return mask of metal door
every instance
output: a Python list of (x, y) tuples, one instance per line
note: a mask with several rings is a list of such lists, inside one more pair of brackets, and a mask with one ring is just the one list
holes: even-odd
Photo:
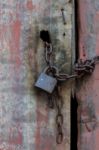
[[(69, 73), (71, 72), (71, 58), (72, 50), (71, 52), (72, 25), (72, 17), (73, 7), (72, 3), (66, 0), (16, 0), (0, 0), (0, 150), (61, 150), (70, 149), (70, 99), (71, 83), (69, 82), (68, 84), (64, 83), (61, 88), (61, 93), (63, 97), (64, 101), (63, 113), (64, 117), (64, 139), (61, 145), (56, 145), (56, 138), (55, 119), (56, 111), (48, 109), (47, 104), (47, 100), (46, 93), (38, 91), (34, 88), (34, 84), (37, 78), (37, 75), (44, 69), (45, 65), (43, 55), (44, 51), (42, 42), (40, 39), (39, 34), (42, 29), (46, 29), (50, 31), (53, 43), (55, 55), (54, 64), (62, 71)], [(61, 8), (64, 8), (64, 11), (66, 19), (66, 24), (64, 24), (62, 19)], [(98, 18), (98, 13), (96, 17)]]

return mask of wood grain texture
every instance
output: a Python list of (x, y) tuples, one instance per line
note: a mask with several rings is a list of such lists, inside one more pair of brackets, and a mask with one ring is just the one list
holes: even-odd
[[(78, 144), (78, 150), (98, 150), (99, 148), (99, 141), (98, 143), (99, 135), (99, 128), (98, 124), (99, 120), (99, 64), (97, 64), (95, 68), (94, 72), (91, 76), (87, 77), (85, 77), (81, 80), (77, 82), (77, 95), (79, 107), (78, 108), (78, 127), (79, 131)], [(99, 10), (99, 1), (97, 0), (94, 1), (90, 0), (79, 0), (78, 3), (79, 9), (78, 13), (79, 21), (79, 51), (80, 53), (79, 58), (84, 60), (88, 58), (92, 58), (99, 55)]]
[[(47, 105), (47, 98), (46, 93), (40, 91), (34, 88), (34, 84), (39, 74), (44, 68), (46, 65), (43, 54), (44, 52), (43, 44), (39, 37), (39, 34), (42, 29), (46, 29), (50, 31), (52, 39), (54, 51), (54, 62), (56, 66), (60, 68), (60, 70), (65, 72), (70, 73), (71, 69), (71, 49), (72, 25), (71, 21), (72, 9), (72, 4), (65, 0), (61, 1), (51, 0), (8, 0), (0, 0), (0, 150), (63, 150), (70, 149), (70, 95), (71, 83), (67, 83), (63, 84), (61, 92), (63, 96), (64, 102), (63, 114), (64, 116), (64, 140), (61, 145), (57, 145), (55, 139), (56, 134), (55, 125), (55, 118), (56, 114), (55, 110), (48, 109)], [(61, 11), (61, 7), (64, 7), (65, 11), (66, 19), (67, 23), (65, 26), (62, 21)], [(65, 37), (62, 36), (65, 31)]]

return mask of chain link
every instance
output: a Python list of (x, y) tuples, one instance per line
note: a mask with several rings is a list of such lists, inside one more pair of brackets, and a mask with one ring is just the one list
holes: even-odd
[(62, 112), (63, 105), (63, 101), (62, 97), (60, 93), (61, 93), (61, 90), (59, 85), (57, 85), (56, 89), (55, 93), (56, 91), (56, 107), (57, 111), (56, 120), (57, 134), (56, 139), (57, 144), (61, 144), (63, 140), (63, 129), (62, 131), (63, 125), (63, 118), (64, 120)]
[(63, 105), (63, 101), (62, 97), (60, 93), (61, 93), (61, 90), (59, 85), (57, 85), (54, 92), (52, 92), (54, 93), (50, 95), (49, 93), (48, 96), (48, 104), (49, 108), (53, 109), (53, 107), (54, 109), (56, 105), (57, 114), (56, 117), (56, 127), (57, 131), (56, 140), (57, 144), (61, 144), (63, 140), (63, 132), (62, 128), (63, 124), (63, 120), (64, 120), (62, 112)]
[(99, 63), (99, 56), (96, 56), (98, 57), (94, 57), (93, 59), (84, 60), (86, 61), (81, 60), (77, 62), (74, 66), (74, 74), (70, 75), (68, 74), (64, 74), (58, 73), (60, 74), (55, 74), (55, 78), (56, 77), (58, 81), (64, 81), (74, 78), (74, 79), (77, 78), (81, 78), (83, 76), (92, 74), (92, 72), (93, 72), (95, 68), (95, 64)]
[(45, 43), (45, 58), (46, 62), (49, 67), (52, 65), (52, 54), (53, 50), (52, 45), (53, 44), (45, 42), (44, 45)]

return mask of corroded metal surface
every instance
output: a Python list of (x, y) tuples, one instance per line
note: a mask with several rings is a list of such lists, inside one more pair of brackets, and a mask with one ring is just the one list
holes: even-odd
[[(55, 119), (56, 111), (48, 109), (47, 105), (47, 98), (45, 93), (35, 89), (34, 84), (36, 80), (38, 75), (44, 68), (46, 63), (44, 62), (43, 53), (43, 44), (39, 37), (39, 33), (41, 29), (46, 29), (50, 30), (51, 35), (53, 44), (54, 52), (55, 50), (54, 62), (61, 70), (65, 70), (66, 72), (70, 72), (71, 64), (71, 24), (72, 4), (64, 0), (63, 1), (49, 0), (0, 0), (0, 150), (60, 150), (64, 150), (69, 149), (70, 145), (70, 90), (71, 86), (70, 82), (69, 85), (63, 84), (61, 92), (63, 96), (64, 102), (63, 114), (64, 116), (64, 135), (65, 133), (63, 144), (57, 146), (55, 139), (56, 134), (55, 125)], [(67, 24), (64, 26), (61, 15), (61, 7), (64, 7), (65, 11), (66, 19)]]
[[(99, 124), (98, 126), (99, 120), (99, 64), (97, 64), (95, 68), (94, 72), (91, 77), (87, 77), (83, 79), (77, 83), (77, 95), (79, 107), (78, 108), (78, 127), (79, 131), (78, 144), (78, 149), (81, 150), (98, 150), (99, 148), (99, 141), (98, 143), (99, 135)], [(99, 55), (99, 1), (97, 0), (94, 1), (90, 0), (80, 0), (78, 1), (79, 5), (79, 42), (80, 58), (85, 60), (87, 58), (91, 58)]]

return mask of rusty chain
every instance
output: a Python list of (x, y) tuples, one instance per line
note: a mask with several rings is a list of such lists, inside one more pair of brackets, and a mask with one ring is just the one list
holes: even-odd
[(81, 60), (77, 63), (75, 64), (74, 69), (74, 74), (71, 75), (67, 74), (57, 74), (55, 75), (57, 79), (57, 80), (62, 81), (68, 80), (73, 78), (75, 78), (73, 79), (78, 78), (78, 79), (84, 76), (85, 75), (89, 75), (94, 71), (96, 62), (98, 62), (99, 61), (97, 58), (96, 60), (96, 56), (94, 59), (87, 60), (85, 61)]
[[(61, 144), (63, 140), (63, 133), (62, 129), (63, 123), (63, 116), (62, 112), (63, 102), (62, 98), (60, 94), (60, 88), (58, 84), (54, 93), (50, 95), (49, 93), (48, 96), (48, 105), (50, 108), (54, 108), (56, 105), (57, 112), (56, 119), (56, 123), (57, 133), (56, 140), (57, 144)], [(52, 57), (51, 59), (53, 50), (51, 43), (44, 42), (46, 43), (44, 43), (45, 47), (45, 58), (46, 62), (49, 67), (49, 73), (50, 71), (53, 76), (57, 76), (58, 72), (57, 70), (58, 70), (57, 68), (52, 66)]]
[[(53, 76), (56, 77), (57, 80), (59, 81), (63, 81), (68, 80), (74, 78), (80, 78), (85, 75), (91, 74), (94, 70), (95, 68), (95, 63), (96, 65), (99, 61), (99, 56), (97, 56), (92, 59), (88, 59), (84, 61), (81, 59), (76, 63), (74, 65), (74, 69), (73, 67), (74, 73), (75, 74), (71, 74), (73, 75), (59, 73), (58, 71), (58, 74), (56, 70), (55, 73), (53, 73)], [(52, 70), (53, 66), (52, 59), (52, 55), (53, 51), (52, 44), (50, 43), (45, 42), (44, 45), (45, 43), (45, 58), (46, 62), (49, 67), (49, 70), (53, 72), (53, 69)]]
[(55, 100), (56, 104), (57, 113), (56, 118), (56, 123), (57, 131), (56, 142), (59, 144), (61, 144), (63, 140), (63, 128), (62, 130), (63, 126), (63, 119), (64, 121), (62, 111), (63, 105), (63, 101), (62, 97), (60, 93), (61, 93), (61, 90), (59, 85), (57, 85), (56, 90), (56, 102)]
[(53, 44), (45, 42), (44, 44), (45, 46), (45, 59), (48, 66), (51, 67), (52, 63), (52, 54), (53, 50), (52, 45)]
[[(48, 40), (46, 40), (42, 38), (41, 39), (43, 40), (45, 49), (45, 60), (47, 64), (49, 73), (50, 74), (58, 80), (56, 81), (62, 81), (66, 81), (70, 79), (78, 79), (83, 77), (83, 76), (92, 74), (92, 72), (93, 72), (95, 68), (95, 64), (99, 63), (99, 56), (97, 56), (92, 59), (82, 60), (83, 59), (78, 60), (78, 62), (74, 64), (74, 69), (73, 67), (74, 73), (71, 75), (67, 74), (59, 73), (58, 69), (54, 66), (53, 65), (52, 58), (53, 54), (53, 50), (52, 43), (50, 41), (50, 37), (48, 37)], [(56, 140), (57, 144), (58, 144), (62, 143), (63, 139), (63, 132), (62, 128), (63, 124), (63, 117), (62, 110), (63, 104), (63, 100), (60, 94), (61, 93), (60, 91), (59, 82), (58, 83), (56, 89), (51, 95), (49, 93), (48, 96), (48, 105), (50, 108), (54, 108), (56, 105), (57, 112), (56, 119), (57, 133)], [(47, 31), (43, 31), (46, 32), (47, 32), (47, 36), (49, 36)]]

